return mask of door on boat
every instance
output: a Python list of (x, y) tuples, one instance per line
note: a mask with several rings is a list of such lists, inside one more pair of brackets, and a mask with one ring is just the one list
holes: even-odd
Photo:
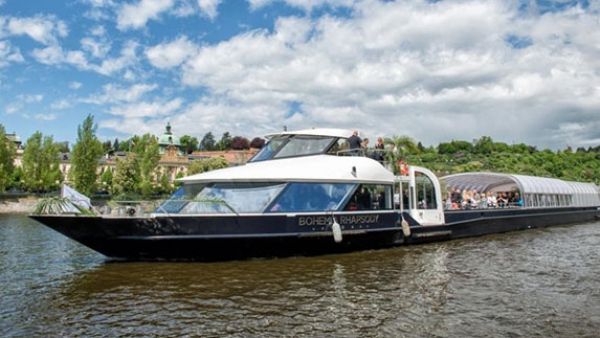
[(408, 179), (404, 178), (402, 181), (406, 182), (407, 188), (406, 194), (408, 197), (408, 210), (411, 216), (422, 225), (441, 225), (445, 223), (441, 193), (441, 187), (437, 178), (433, 173), (426, 168), (411, 166), (409, 169)]

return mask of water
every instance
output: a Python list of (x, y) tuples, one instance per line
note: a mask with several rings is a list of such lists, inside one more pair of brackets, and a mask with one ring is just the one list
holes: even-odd
[(596, 248), (600, 240), (600, 223), (528, 231), (411, 247), (309, 258), (297, 258), (218, 263), (108, 263), (104, 257), (22, 216), (0, 216), (0, 337), (144, 337), (153, 336), (178, 337), (511, 337), (597, 337), (600, 331), (600, 259)]

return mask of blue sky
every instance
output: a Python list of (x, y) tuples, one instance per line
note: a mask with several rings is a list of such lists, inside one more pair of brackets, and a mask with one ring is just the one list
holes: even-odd
[(168, 121), (176, 134), (203, 137), (209, 130), (218, 137), (224, 132), (252, 138), (288, 128), (335, 127), (360, 130), (362, 137), (408, 135), (428, 146), (453, 140), (471, 140), (490, 135), (495, 141), (536, 145), (539, 149), (596, 146), (600, 144), (600, 8), (598, 1), (472, 0), (436, 1), (413, 0), (391, 1), (363, 0), (72, 0), (60, 1), (0, 0), (0, 122), (8, 133), (16, 132), (24, 141), (37, 130), (59, 141), (75, 142), (78, 127), (89, 113), (94, 115), (100, 141), (128, 138), (146, 133), (161, 134)]

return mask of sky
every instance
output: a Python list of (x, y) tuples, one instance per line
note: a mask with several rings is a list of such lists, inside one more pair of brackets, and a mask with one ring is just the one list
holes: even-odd
[(25, 140), (37, 131), (58, 141), (76, 142), (78, 127), (90, 113), (98, 126), (97, 135), (101, 141), (125, 140), (146, 133), (161, 135), (169, 122), (175, 134), (201, 138), (209, 131), (218, 139), (224, 132), (253, 139), (284, 129), (295, 130), (316, 127), (355, 129), (368, 139), (406, 135), (428, 147), (455, 140), (472, 141), (488, 135), (496, 142), (521, 143), (552, 150), (600, 145), (600, 1), (538, 0), (396, 0), (69, 0), (60, 1), (0, 0), (0, 124)]

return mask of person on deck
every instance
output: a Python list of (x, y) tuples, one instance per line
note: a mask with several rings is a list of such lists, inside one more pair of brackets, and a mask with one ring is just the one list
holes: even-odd
[(358, 135), (358, 131), (354, 130), (353, 134), (348, 138), (349, 147), (351, 150), (351, 155), (353, 156), (357, 156), (359, 152), (358, 150), (362, 148), (363, 146), (363, 141)]

